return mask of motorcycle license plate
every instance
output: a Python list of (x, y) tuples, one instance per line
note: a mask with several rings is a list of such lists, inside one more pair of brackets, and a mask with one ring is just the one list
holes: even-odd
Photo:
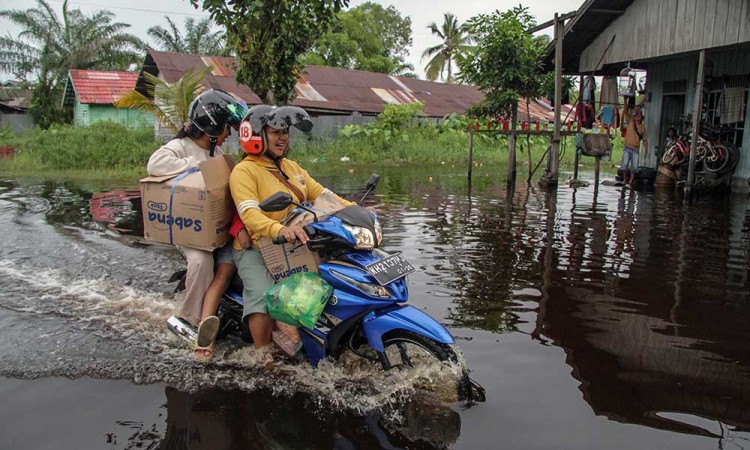
[(415, 271), (415, 269), (401, 253), (396, 253), (380, 260), (367, 266), (366, 267), (367, 271), (375, 277), (379, 284), (385, 285), (395, 280), (403, 277)]

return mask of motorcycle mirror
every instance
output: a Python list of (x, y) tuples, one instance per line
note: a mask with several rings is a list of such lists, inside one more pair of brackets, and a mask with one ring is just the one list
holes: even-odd
[(260, 203), (259, 206), (262, 211), (269, 212), (275, 212), (282, 211), (294, 202), (293, 201), (291, 195), (288, 193), (279, 191), (275, 193)]
[(366, 190), (369, 191), (375, 188), (379, 183), (381, 179), (380, 175), (376, 173), (372, 173), (374, 174), (371, 174), (367, 182), (366, 186)]

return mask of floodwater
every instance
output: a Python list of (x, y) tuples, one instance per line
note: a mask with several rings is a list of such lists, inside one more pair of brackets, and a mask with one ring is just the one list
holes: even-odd
[[(0, 178), (0, 449), (228, 449), (232, 448), (351, 449), (355, 448), (558, 449), (750, 449), (750, 210), (747, 196), (699, 198), (688, 208), (673, 190), (633, 191), (607, 186), (572, 189), (562, 185), (555, 195), (522, 183), (511, 193), (492, 170), (476, 170), (470, 187), (462, 169), (385, 169), (375, 200), (385, 228), (385, 250), (402, 252), (420, 271), (410, 276), (411, 303), (445, 324), (455, 336), (473, 377), (487, 389), (487, 402), (469, 407), (421, 386), (413, 374), (386, 374), (348, 358), (316, 368), (280, 362), (268, 369), (267, 356), (232, 342), (220, 342), (213, 365), (194, 364), (189, 350), (168, 334), (163, 323), (179, 303), (167, 278), (183, 266), (180, 256), (168, 246), (144, 244), (139, 238), (139, 206), (134, 183), (90, 183)], [(355, 192), (370, 173), (314, 173), (320, 181), (342, 193)]]

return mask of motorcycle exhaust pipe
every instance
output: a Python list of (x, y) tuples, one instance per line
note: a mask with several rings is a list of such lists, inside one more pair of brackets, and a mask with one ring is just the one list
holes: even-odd
[(171, 316), (167, 321), (167, 326), (170, 331), (178, 337), (183, 339), (188, 343), (192, 345), (195, 341), (197, 337), (197, 331), (186, 321), (180, 318), (175, 316)]

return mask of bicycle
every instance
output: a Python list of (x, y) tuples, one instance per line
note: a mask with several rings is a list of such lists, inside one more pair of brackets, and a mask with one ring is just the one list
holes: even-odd
[(739, 159), (739, 152), (737, 147), (733, 144), (725, 140), (722, 143), (722, 136), (725, 136), (731, 129), (721, 126), (717, 127), (703, 122), (702, 127), (710, 138), (707, 149), (704, 164), (705, 171), (716, 173), (721, 172), (729, 172), (733, 171), (737, 164)]
[[(692, 132), (688, 131), (679, 135), (677, 139), (667, 148), (662, 156), (662, 163), (669, 165), (676, 166), (688, 160), (690, 155), (691, 147)], [(698, 145), (696, 149), (696, 163), (700, 163), (706, 156), (710, 143), (699, 134), (698, 139)]]

